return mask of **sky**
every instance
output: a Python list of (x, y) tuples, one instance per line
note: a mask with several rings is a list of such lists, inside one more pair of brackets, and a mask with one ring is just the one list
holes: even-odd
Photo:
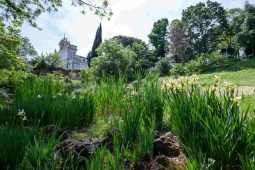
[[(84, 15), (80, 13), (80, 8), (71, 6), (71, 0), (63, 0), (63, 6), (56, 12), (42, 14), (37, 20), (37, 22), (41, 30), (32, 27), (25, 23), (22, 29), (22, 34), (24, 37), (28, 37), (38, 53), (49, 53), (59, 49), (59, 42), (65, 35), (72, 44), (78, 46), (78, 50), (77, 54), (83, 56), (87, 56), (87, 53), (91, 50), (97, 29), (101, 21), (102, 25), (103, 39), (107, 39), (117, 35), (123, 35), (136, 37), (148, 42), (148, 34), (152, 31), (153, 23), (162, 18), (168, 18), (170, 22), (174, 19), (180, 19), (183, 8), (184, 9), (191, 5), (194, 5), (199, 2), (204, 2), (207, 0), (109, 0), (109, 6), (113, 12), (113, 16), (109, 22), (106, 18), (102, 19), (90, 12)], [(219, 2), (226, 8), (244, 7), (245, 0), (216, 0)], [(249, 1), (253, 4), (253, 0)]]

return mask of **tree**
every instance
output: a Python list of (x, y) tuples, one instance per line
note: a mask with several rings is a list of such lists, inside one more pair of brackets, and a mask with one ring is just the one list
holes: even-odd
[(97, 57), (98, 55), (96, 51), (96, 50), (102, 43), (102, 29), (101, 22), (97, 30), (94, 41), (92, 48), (92, 50), (88, 53), (87, 57), (88, 61), (88, 66), (91, 67), (91, 62), (92, 58)]
[(218, 29), (220, 34), (220, 35), (219, 39), (221, 40), (218, 45), (218, 48), (221, 49), (221, 54), (226, 55), (230, 57), (234, 57), (234, 56), (238, 57), (239, 53), (239, 46), (236, 40), (236, 36), (241, 30), (241, 26), (243, 22), (244, 18), (244, 14), (242, 9), (238, 8), (232, 8), (234, 9), (229, 9), (226, 11), (226, 15), (227, 23), (226, 27), (223, 28), (225, 29), (220, 28), (220, 26), (216, 26), (215, 29)]
[(62, 63), (61, 57), (59, 55), (56, 51), (53, 53), (51, 53), (46, 56), (46, 61), (48, 65), (52, 68), (60, 67)]
[(155, 64), (155, 68), (154, 68), (156, 72), (160, 73), (161, 76), (164, 76), (169, 75), (169, 72), (172, 67), (172, 62), (171, 58), (167, 57), (163, 58), (160, 60)]
[(13, 68), (14, 69), (24, 69), (25, 67), (24, 61), (19, 57), (17, 52), (18, 52), (20, 44), (20, 39), (16, 37), (19, 37), (19, 33), (20, 31), (9, 26), (5, 26), (0, 18), (0, 69), (6, 68), (7, 69)]
[(21, 37), (20, 40), (20, 45), (18, 51), (18, 55), (22, 57), (24, 59), (25, 59), (26, 62), (30, 61), (35, 57), (38, 55), (37, 52), (33, 46), (30, 42), (28, 38), (24, 37)]
[[(9, 23), (16, 25), (20, 25), (25, 21), (29, 23), (33, 26), (37, 26), (36, 22), (35, 21), (38, 16), (42, 13), (46, 11), (49, 12), (53, 11), (57, 11), (58, 8), (62, 6), (62, 4), (63, 0), (10, 0), (1, 0), (0, 3), (0, 17)], [(110, 17), (112, 14), (111, 10), (108, 7), (108, 1), (106, 0), (100, 0), (100, 4), (99, 5), (98, 1), (92, 0), (71, 0), (71, 4), (74, 6), (78, 6), (82, 7), (82, 13), (86, 13), (86, 11), (90, 10), (95, 12), (95, 14), (103, 17), (104, 16)]]
[(145, 42), (141, 41), (137, 43), (135, 43), (133, 44), (131, 48), (131, 49), (136, 55), (134, 59), (135, 63), (135, 70), (137, 70), (139, 71), (144, 75), (148, 69), (154, 66), (155, 61), (155, 57), (154, 57), (152, 52), (148, 47)]
[(56, 51), (53, 53), (48, 54), (44, 55), (44, 54), (39, 55), (32, 60), (32, 62), (35, 66), (37, 69), (48, 68), (55, 68), (60, 67), (62, 63), (61, 58), (57, 52)]
[(122, 47), (129, 47), (127, 46), (132, 47), (133, 44), (142, 42), (142, 40), (132, 37), (120, 35), (114, 37), (111, 39), (115, 39), (116, 40), (124, 46)]
[(182, 65), (184, 65), (185, 61), (185, 51), (188, 44), (187, 43), (187, 36), (182, 21), (176, 19), (172, 21), (170, 25), (170, 51), (176, 58), (174, 59), (178, 61), (176, 62), (181, 62)]
[(149, 37), (150, 44), (151, 42), (155, 48), (155, 53), (156, 57), (161, 58), (161, 57), (165, 57), (168, 51), (169, 43), (169, 39), (168, 41), (169, 36), (168, 27), (169, 27), (169, 23), (167, 18), (163, 18), (154, 23), (153, 28), (151, 32), (148, 37)]
[(219, 2), (213, 2), (208, 0), (205, 4), (201, 2), (193, 6), (188, 7), (187, 9), (183, 11), (182, 16), (182, 22), (183, 22), (188, 34), (189, 45), (195, 52), (195, 54), (198, 54), (211, 52), (216, 50), (219, 42), (220, 41), (219, 37), (220, 37), (222, 31), (227, 27), (226, 12)]
[(129, 48), (125, 48), (119, 43), (115, 40), (106, 40), (97, 50), (99, 55), (98, 56), (98, 57), (92, 59), (92, 65), (91, 69), (94, 70), (95, 75), (99, 77), (103, 77), (103, 74), (111, 75), (115, 76), (124, 75), (132, 76), (133, 71), (132, 69), (132, 65), (133, 61), (136, 56), (136, 54)]
[(244, 14), (245, 16), (244, 21), (242, 25), (242, 30), (237, 36), (237, 40), (240, 45), (240, 46), (245, 48), (245, 52), (247, 56), (255, 56), (255, 6), (250, 4), (247, 2), (246, 2), (244, 10)]
[(242, 24), (244, 20), (244, 11), (242, 9), (238, 8), (235, 8), (227, 10), (227, 16), (228, 26), (226, 30), (225, 29), (223, 34), (225, 35), (224, 37), (226, 41), (227, 45), (227, 47), (231, 47), (234, 46), (235, 41), (235, 37), (240, 31), (241, 33), (242, 28)]

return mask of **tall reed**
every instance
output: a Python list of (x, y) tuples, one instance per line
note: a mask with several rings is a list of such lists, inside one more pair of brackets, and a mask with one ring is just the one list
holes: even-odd
[(74, 129), (78, 127), (82, 127), (87, 125), (93, 120), (94, 114), (94, 100), (93, 95), (89, 93), (77, 96), (72, 95), (67, 93), (63, 93), (63, 84), (62, 82), (47, 78), (38, 78), (32, 81), (27, 81), (22, 84), (16, 88), (15, 93), (15, 97), (12, 105), (4, 112), (9, 112), (12, 117), (20, 110), (23, 109), (27, 116), (29, 125), (33, 125), (58, 124), (62, 126), (70, 129)]
[[(234, 91), (234, 85), (229, 85), (225, 88), (228, 89), (222, 93), (217, 94), (214, 86), (209, 89), (201, 89), (197, 83), (196, 85), (196, 78), (191, 77), (186, 88), (187, 82), (180, 80), (168, 84), (169, 88), (167, 89), (168, 103), (170, 110), (170, 114), (171, 118), (169, 123), (174, 132), (178, 134), (188, 153), (192, 153), (194, 155), (200, 155), (204, 152), (205, 160), (205, 164), (209, 164), (213, 159), (213, 164), (210, 166), (214, 169), (221, 168), (225, 169), (232, 168), (236, 166), (242, 166), (238, 155), (245, 155), (254, 152), (254, 148), (249, 147), (254, 144), (251, 143), (247, 126), (247, 115), (248, 111), (242, 111), (239, 105), (240, 97), (235, 96)], [(246, 149), (250, 148), (250, 151)], [(247, 150), (250, 153), (246, 153)]]

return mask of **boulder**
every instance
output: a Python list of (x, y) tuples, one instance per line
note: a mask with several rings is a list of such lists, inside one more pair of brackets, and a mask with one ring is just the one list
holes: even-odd
[(135, 170), (167, 170), (171, 169), (172, 170), (176, 170), (185, 169), (185, 165), (187, 158), (185, 154), (180, 150), (180, 146), (179, 141), (177, 136), (170, 132), (155, 132), (155, 138), (153, 146), (153, 157), (146, 156), (142, 158), (142, 160), (136, 165), (134, 167)]
[(63, 141), (71, 138), (72, 136), (71, 132), (69, 132), (69, 131), (62, 128), (60, 128), (54, 125), (46, 125), (46, 126), (42, 128), (43, 133), (50, 136), (56, 135), (54, 136), (60, 139), (60, 141)]
[(94, 153), (95, 149), (102, 145), (102, 141), (104, 140), (97, 138), (83, 138), (85, 139), (75, 140), (66, 140), (59, 144), (59, 145), (57, 148), (57, 152), (60, 153), (62, 154), (60, 155), (70, 155), (68, 154), (74, 155), (78, 155), (84, 158), (88, 158)]
[(177, 136), (170, 132), (164, 133), (157, 132), (156, 131), (155, 138), (153, 146), (153, 154), (154, 156), (163, 155), (171, 157), (175, 157), (180, 155), (180, 148), (179, 141)]
[[(164, 155), (160, 155), (156, 157), (151, 163), (149, 169), (152, 170), (169, 170), (169, 169), (173, 170), (177, 170), (184, 169), (185, 167), (185, 165), (186, 157), (183, 157), (183, 158), (179, 160), (179, 158), (172, 158)], [(183, 156), (185, 156), (184, 154)]]

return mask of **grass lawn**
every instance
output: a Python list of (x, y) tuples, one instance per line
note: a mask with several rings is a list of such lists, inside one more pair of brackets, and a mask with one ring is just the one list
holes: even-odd
[(233, 83), (239, 86), (255, 86), (255, 69), (247, 69), (245, 70), (235, 71), (221, 72), (206, 74), (197, 75), (199, 76), (201, 85), (211, 85), (214, 83), (213, 76), (215, 75), (219, 76), (223, 80), (222, 85), (224, 84), (224, 81)]
[(243, 96), (243, 97), (240, 104), (241, 104), (241, 108), (245, 110), (249, 107), (249, 111), (251, 115), (255, 116), (255, 95), (246, 95), (248, 96)]

